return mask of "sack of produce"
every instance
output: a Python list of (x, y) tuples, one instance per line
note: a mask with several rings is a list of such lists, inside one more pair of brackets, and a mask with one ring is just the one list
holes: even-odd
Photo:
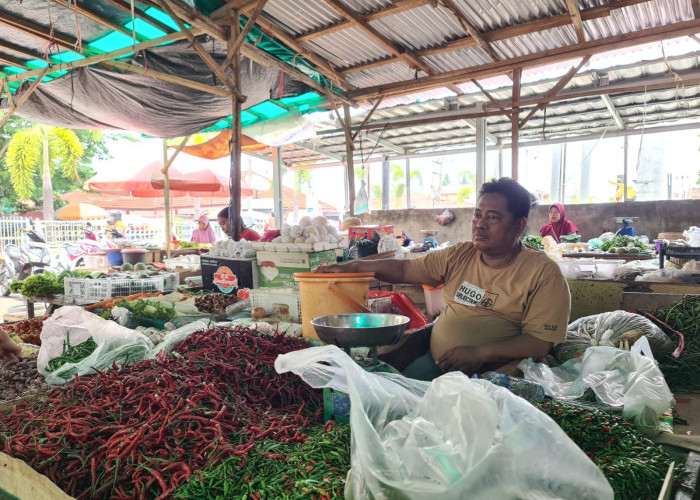
[[(588, 389), (592, 390), (598, 402), (611, 407), (622, 408), (624, 418), (632, 421), (641, 429), (653, 432), (657, 429), (660, 415), (673, 405), (673, 396), (659, 368), (648, 350), (648, 342), (642, 337), (629, 352), (611, 347), (590, 347), (581, 357), (569, 360), (558, 367), (552, 368), (543, 363), (536, 363), (530, 358), (522, 361), (518, 366), (523, 372), (525, 379), (543, 385), (546, 395), (558, 400), (573, 400), (581, 398)], [(646, 355), (641, 354), (644, 348)]]
[(601, 472), (555, 422), (525, 400), (485, 380), (472, 380), (460, 372), (447, 373), (430, 383), (406, 378), (399, 374), (366, 372), (337, 346), (328, 345), (292, 352), (278, 356), (274, 366), (279, 373), (293, 371), (313, 387), (329, 387), (349, 394), (352, 441), (351, 462), (345, 493), (347, 499), (374, 499), (385, 498), (422, 499), (428, 498), (484, 500), (498, 498), (613, 499), (613, 491)]
[(41, 345), (37, 360), (37, 368), (49, 384), (62, 384), (72, 379), (75, 374), (81, 375), (94, 374), (94, 369), (107, 371), (115, 362), (118, 367), (127, 364), (134, 364), (148, 357), (153, 347), (151, 341), (141, 333), (123, 327), (112, 321), (105, 320), (77, 306), (64, 306), (44, 322), (41, 335)]
[(620, 310), (580, 318), (571, 323), (567, 328), (566, 343), (556, 344), (553, 348), (553, 353), (556, 359), (561, 363), (579, 355), (589, 346), (611, 346), (628, 350), (641, 336), (645, 336), (649, 342), (653, 354), (657, 357), (672, 353), (675, 348), (673, 340), (669, 337), (657, 326), (648, 319), (640, 315)]

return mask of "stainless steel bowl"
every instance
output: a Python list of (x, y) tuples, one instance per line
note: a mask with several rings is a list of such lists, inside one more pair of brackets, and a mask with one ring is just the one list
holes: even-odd
[(328, 344), (332, 344), (342, 347), (369, 347), (393, 344), (401, 338), (410, 320), (408, 317), (402, 315), (373, 313), (352, 313), (317, 317), (311, 321), (320, 340)]

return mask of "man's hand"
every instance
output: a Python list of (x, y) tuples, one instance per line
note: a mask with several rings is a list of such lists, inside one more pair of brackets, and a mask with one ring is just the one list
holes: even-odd
[(21, 347), (10, 338), (6, 331), (0, 328), (0, 360), (4, 362), (14, 357), (19, 357), (21, 352)]
[(484, 363), (484, 360), (481, 355), (478, 347), (473, 347), (459, 346), (451, 349), (444, 353), (437, 362), (438, 366), (443, 373), (454, 371), (461, 371), (468, 375), (471, 375), (479, 370)]
[(348, 268), (347, 264), (333, 264), (325, 266), (320, 266), (313, 271), (316, 273), (346, 273), (353, 272)]

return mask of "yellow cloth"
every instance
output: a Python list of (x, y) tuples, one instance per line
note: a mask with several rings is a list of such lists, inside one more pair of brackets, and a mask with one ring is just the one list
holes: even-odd
[(409, 261), (408, 276), (433, 287), (444, 283), (443, 298), (447, 307), (441, 314), (433, 330), (431, 340), (431, 351), (433, 358), (437, 359), (448, 350), (457, 346), (472, 346), (486, 344), (523, 333), (551, 342), (563, 342), (565, 338), (571, 305), (568, 285), (557, 264), (544, 253), (524, 246), (513, 262), (502, 268), (490, 268), (481, 261), (479, 251), (469, 242), (431, 253), (420, 259)]
[(113, 225), (111, 224), (106, 227), (106, 231), (113, 230), (120, 230), (125, 233), (126, 232), (125, 225), (121, 220), (117, 220)]

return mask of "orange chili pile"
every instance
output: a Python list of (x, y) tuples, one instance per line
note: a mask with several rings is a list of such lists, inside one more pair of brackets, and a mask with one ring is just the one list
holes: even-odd
[(240, 456), (243, 468), (249, 452), (262, 440), (303, 443), (307, 438), (307, 430), (321, 422), (322, 405), (319, 391), (310, 388), (294, 375), (276, 373), (273, 365), (276, 355), (308, 347), (304, 341), (279, 335), (268, 337), (238, 327), (232, 330), (217, 330), (195, 333), (177, 346), (172, 357), (161, 355), (155, 360), (144, 361), (130, 367), (76, 378), (65, 390), (51, 392), (41, 403), (18, 405), (11, 415), (0, 416), (0, 444), (9, 455), (23, 460), (75, 498), (167, 498), (190, 477), (193, 471), (211, 467), (232, 456)]

